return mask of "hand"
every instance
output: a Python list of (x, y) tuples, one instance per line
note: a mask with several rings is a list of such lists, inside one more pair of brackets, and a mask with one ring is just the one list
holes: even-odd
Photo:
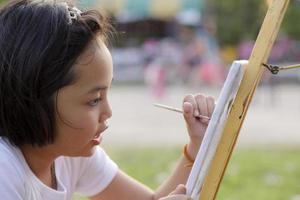
[(188, 146), (188, 151), (189, 155), (195, 158), (203, 138), (208, 124), (209, 120), (202, 118), (196, 117), (200, 115), (206, 116), (210, 118), (213, 112), (215, 106), (215, 102), (214, 98), (210, 96), (206, 96), (202, 94), (197, 94), (195, 95), (188, 95), (184, 98), (183, 105), (183, 109), (184, 113), (183, 113), (186, 123), (190, 139), (190, 142)]
[(186, 190), (184, 185), (178, 185), (175, 190), (166, 197), (161, 198), (158, 200), (191, 200), (191, 198), (186, 195), (185, 196)]

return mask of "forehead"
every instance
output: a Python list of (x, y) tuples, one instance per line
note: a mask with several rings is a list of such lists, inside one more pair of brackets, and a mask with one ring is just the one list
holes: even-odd
[(109, 51), (104, 43), (101, 39), (97, 39), (92, 41), (87, 47), (85, 51), (80, 55), (76, 62), (74, 66), (74, 72), (76, 78), (75, 85), (86, 86), (88, 87), (92, 85), (105, 85), (109, 84), (112, 78), (112, 60), (111, 55)]

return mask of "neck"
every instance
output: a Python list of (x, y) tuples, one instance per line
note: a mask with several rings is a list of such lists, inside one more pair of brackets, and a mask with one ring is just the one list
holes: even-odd
[(53, 176), (53, 171), (54, 161), (57, 156), (50, 151), (50, 147), (33, 147), (29, 145), (25, 145), (21, 147), (20, 148), (26, 161), (28, 165), (32, 171), (36, 176), (41, 181), (46, 185), (50, 187), (53, 187), (53, 181), (54, 183)]

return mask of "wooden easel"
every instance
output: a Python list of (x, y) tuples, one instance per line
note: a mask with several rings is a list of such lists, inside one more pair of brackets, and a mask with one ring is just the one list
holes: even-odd
[(216, 199), (216, 196), (234, 147), (246, 114), (254, 93), (261, 78), (268, 58), (279, 30), (280, 26), (289, 4), (289, 0), (273, 0), (269, 7), (268, 11), (261, 28), (253, 50), (251, 55), (244, 75), (227, 121), (226, 121), (221, 140), (217, 148), (217, 150), (207, 175), (200, 193), (200, 200), (212, 200)]

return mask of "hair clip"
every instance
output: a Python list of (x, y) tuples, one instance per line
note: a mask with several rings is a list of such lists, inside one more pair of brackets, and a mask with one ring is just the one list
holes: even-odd
[(82, 13), (83, 12), (76, 7), (69, 7), (68, 5), (69, 20), (69, 24), (72, 24), (73, 20), (78, 20), (78, 15), (79, 17)]

